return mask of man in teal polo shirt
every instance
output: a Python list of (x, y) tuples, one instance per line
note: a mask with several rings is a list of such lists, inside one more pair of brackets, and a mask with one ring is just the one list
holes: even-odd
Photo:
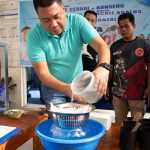
[[(42, 89), (42, 97), (48, 105), (51, 102), (56, 103), (65, 102), (67, 97), (72, 97), (72, 93), (71, 89), (70, 84), (73, 78), (83, 70), (82, 61), (82, 43), (89, 43), (97, 52), (99, 56), (99, 63), (97, 68), (93, 72), (96, 78), (97, 91), (100, 96), (106, 93), (108, 77), (109, 73), (110, 53), (109, 48), (89, 22), (83, 17), (79, 15), (66, 13), (62, 0), (33, 0), (34, 7), (38, 15), (40, 21), (29, 33), (27, 39), (27, 52), (30, 60), (35, 70), (43, 84)], [(86, 102), (83, 98), (78, 95), (74, 95), (74, 99), (75, 99), (81, 102)]]

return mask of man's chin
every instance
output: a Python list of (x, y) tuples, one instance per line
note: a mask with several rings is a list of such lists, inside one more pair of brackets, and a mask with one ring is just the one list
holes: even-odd
[(54, 35), (58, 35), (58, 36), (63, 32), (50, 32)]

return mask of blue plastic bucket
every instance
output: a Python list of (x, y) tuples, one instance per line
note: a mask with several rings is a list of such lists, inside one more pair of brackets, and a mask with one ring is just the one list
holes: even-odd
[(89, 118), (87, 124), (88, 130), (88, 134), (85, 135), (85, 136), (77, 138), (71, 137), (73, 138), (65, 139), (60, 137), (56, 138), (53, 137), (51, 132), (50, 130), (54, 122), (52, 119), (50, 119), (43, 122), (38, 125), (37, 126), (35, 130), (37, 135), (41, 140), (44, 148), (47, 150), (65, 150), (69, 149), (78, 150), (95, 150), (99, 142), (101, 137), (103, 136), (105, 132), (105, 128), (100, 122), (90, 119)]

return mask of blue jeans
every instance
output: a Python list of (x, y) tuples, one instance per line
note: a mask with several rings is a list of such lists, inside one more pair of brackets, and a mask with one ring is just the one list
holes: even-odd
[(51, 89), (47, 86), (45, 85), (41, 85), (41, 92), (43, 101), (44, 101), (46, 106), (50, 106), (50, 103), (56, 104), (61, 103), (63, 103), (71, 101), (70, 97), (69, 97), (66, 95), (55, 90)]

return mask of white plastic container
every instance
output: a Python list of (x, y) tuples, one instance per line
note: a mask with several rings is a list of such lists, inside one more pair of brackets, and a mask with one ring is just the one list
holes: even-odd
[(95, 86), (95, 78), (92, 72), (88, 71), (83, 71), (74, 78), (71, 84), (71, 88), (73, 93), (74, 94), (82, 96), (88, 103), (93, 104), (91, 103), (96, 103), (100, 98), (101, 97), (97, 95), (97, 90)]

